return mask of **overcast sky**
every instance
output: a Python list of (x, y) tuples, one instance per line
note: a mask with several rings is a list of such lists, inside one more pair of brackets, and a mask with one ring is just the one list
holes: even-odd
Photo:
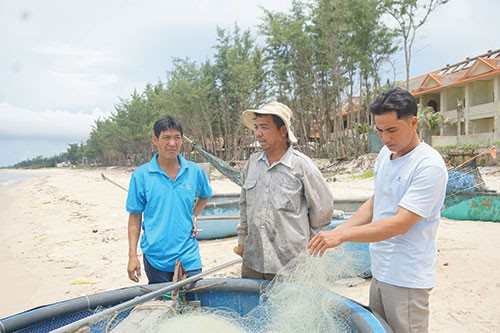
[[(232, 27), (235, 22), (243, 28), (255, 29), (262, 14), (260, 4), (268, 9), (286, 11), (291, 7), (291, 0), (205, 0), (161, 1), (101, 0), (45, 1), (0, 0), (0, 166), (6, 166), (39, 155), (50, 156), (66, 151), (68, 143), (79, 143), (86, 140), (96, 118), (108, 116), (120, 97), (128, 97), (135, 87), (140, 92), (146, 83), (165, 79), (165, 74), (171, 67), (172, 57), (188, 57), (198, 62), (211, 57), (216, 39), (216, 26)], [(500, 48), (500, 19), (500, 0), (452, 0), (434, 13), (419, 33), (412, 66), (412, 75), (419, 75), (491, 49)], [(399, 53), (394, 59), (397, 79), (404, 79), (404, 60)]]

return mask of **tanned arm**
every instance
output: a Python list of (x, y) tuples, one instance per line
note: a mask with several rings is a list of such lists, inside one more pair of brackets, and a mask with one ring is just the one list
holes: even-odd
[(130, 213), (128, 223), (128, 232), (129, 252), (129, 256), (128, 265), (127, 269), (129, 278), (130, 279), (135, 282), (139, 282), (141, 275), (141, 268), (139, 260), (137, 254), (137, 247), (140, 234), (142, 218), (142, 214), (138, 213)]

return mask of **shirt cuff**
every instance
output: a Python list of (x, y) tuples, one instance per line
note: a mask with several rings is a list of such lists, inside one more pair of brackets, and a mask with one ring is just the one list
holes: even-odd
[(247, 238), (247, 235), (238, 235), (238, 245), (244, 245)]

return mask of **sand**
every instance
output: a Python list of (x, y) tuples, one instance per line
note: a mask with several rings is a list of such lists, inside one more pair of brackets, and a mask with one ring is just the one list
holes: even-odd
[[(109, 168), (88, 170), (53, 169), (31, 172), (36, 177), (8, 186), (0, 186), (0, 261), (3, 267), (0, 288), (0, 318), (38, 306), (76, 297), (133, 285), (126, 273), (128, 247), (127, 240), (127, 214), (124, 208), (127, 192), (101, 178), (101, 174), (127, 188), (131, 170)], [(437, 284), (431, 294), (431, 308), (430, 331), (435, 332), (483, 332), (500, 331), (500, 266), (500, 252), (498, 248), (500, 236), (500, 223), (461, 221), (442, 219), (438, 232)], [(200, 246), (204, 268), (209, 268), (236, 258), (231, 248), (236, 244), (236, 237), (200, 242)], [(344, 175), (329, 184), (336, 198), (371, 195), (373, 191), (373, 179), (355, 180), (349, 175)], [(369, 279), (345, 290), (344, 295), (364, 304), (368, 302)], [(218, 179), (211, 182), (216, 193), (228, 193), (240, 191), (237, 186), (226, 180)], [(500, 177), (493, 174), (484, 177), (490, 189), (500, 190)], [(235, 277), (239, 275), (239, 267), (235, 266), (213, 275)], [(144, 272), (140, 283), (148, 283)]]

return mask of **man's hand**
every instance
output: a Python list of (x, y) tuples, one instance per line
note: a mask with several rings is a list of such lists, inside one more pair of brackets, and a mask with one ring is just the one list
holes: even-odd
[(139, 280), (141, 276), (141, 266), (137, 256), (131, 256), (130, 258), (129, 256), (128, 266), (127, 268), (129, 279), (135, 282), (139, 282)]
[(336, 247), (343, 243), (341, 236), (343, 231), (334, 229), (330, 231), (322, 231), (317, 234), (309, 241), (308, 246), (309, 251), (313, 255), (317, 255), (322, 256), (327, 249)]
[(241, 256), (243, 256), (244, 252), (244, 245), (240, 244), (241, 245), (238, 245), (233, 248), (233, 252), (238, 255)]

